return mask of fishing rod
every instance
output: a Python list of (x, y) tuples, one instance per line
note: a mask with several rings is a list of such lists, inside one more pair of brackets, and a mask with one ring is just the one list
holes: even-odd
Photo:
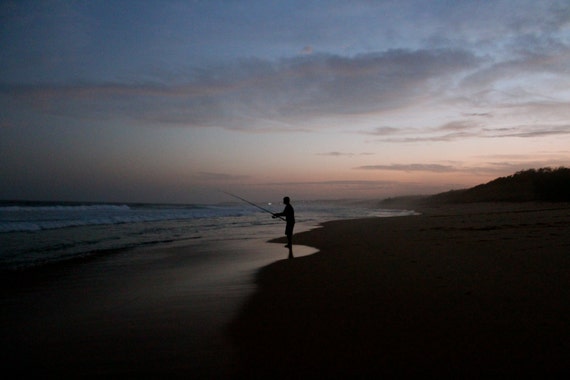
[(261, 210), (271, 214), (272, 215), (284, 221), (286, 220), (282, 218), (282, 217), (274, 215), (276, 214), (256, 204), (245, 199), (234, 194), (232, 194), (224, 191), (222, 192), (228, 195), (241, 200)]

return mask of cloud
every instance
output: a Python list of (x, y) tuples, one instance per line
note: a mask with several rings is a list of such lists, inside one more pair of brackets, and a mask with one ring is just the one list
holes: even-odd
[(354, 169), (371, 170), (383, 170), (396, 171), (417, 172), (417, 171), (441, 173), (452, 172), (458, 171), (458, 169), (452, 166), (447, 165), (433, 164), (394, 164), (390, 165), (371, 165), (361, 166)]
[(55, 85), (0, 85), (0, 93), (20, 100), (47, 114), (79, 118), (131, 119), (137, 122), (156, 124), (174, 124), (192, 127), (205, 127), (214, 126), (232, 129), (249, 130), (298, 128), (299, 124), (316, 126), (322, 117), (346, 116), (392, 109), (412, 104), (430, 93), (430, 83), (436, 79), (441, 79), (474, 66), (479, 58), (463, 50), (390, 50), (385, 52), (358, 55), (353, 57), (317, 54), (273, 61), (253, 59), (228, 65), (193, 70), (173, 83), (158, 79), (151, 83), (122, 83)]
[(383, 127), (362, 133), (385, 137), (376, 141), (383, 142), (407, 143), (414, 142), (446, 142), (460, 139), (478, 137), (481, 133), (481, 129), (480, 124), (469, 119), (463, 120), (454, 120), (435, 127), (413, 128), (399, 128)]
[[(516, 47), (512, 47), (507, 59), (495, 59), (487, 64), (482, 64), (480, 68), (463, 78), (459, 84), (459, 88), (466, 90), (473, 94), (478, 93), (480, 94), (472, 99), (474, 103), (481, 104), (488, 99), (493, 105), (500, 101), (510, 104), (514, 102), (521, 103), (537, 98), (548, 99), (555, 94), (551, 93), (557, 83), (548, 83), (549, 79), (558, 78), (567, 82), (567, 68), (570, 61), (570, 45), (566, 42), (547, 39), (543, 40), (535, 40), (526, 40), (517, 42)], [(546, 81), (550, 90), (543, 93), (538, 89), (543, 88)]]
[(381, 136), (397, 134), (397, 133), (401, 132), (401, 129), (397, 128), (384, 126), (385, 127), (378, 127), (371, 131), (364, 131), (363, 133), (372, 135), (376, 135)]
[(518, 171), (532, 168), (547, 167), (555, 167), (567, 165), (566, 155), (557, 158), (546, 154), (543, 156), (539, 155), (531, 158), (525, 155), (499, 155), (479, 157), (489, 161), (477, 163), (469, 162), (453, 162), (452, 165), (432, 164), (402, 164), (380, 165), (372, 165), (357, 167), (353, 169), (360, 170), (396, 171), (407, 172), (426, 172), (439, 174), (452, 173), (456, 173), (453, 175), (466, 175), (492, 177), (508, 175)]
[[(533, 125), (523, 124), (500, 127), (487, 126), (471, 120), (455, 120), (436, 127), (420, 129), (407, 128), (399, 129), (395, 129), (388, 137), (376, 140), (379, 142), (402, 143), (433, 142), (450, 142), (459, 140), (475, 138), (484, 139), (515, 138), (532, 138), (559, 135), (566, 135), (570, 134), (570, 124), (537, 124)], [(368, 134), (376, 134), (373, 131)]]
[[(215, 127), (244, 131), (305, 131), (329, 127), (331, 120), (357, 120), (357, 116), (379, 117), (403, 110), (414, 112), (436, 109), (452, 108), (464, 118), (449, 121), (437, 127), (396, 127), (385, 124), (375, 129), (361, 133), (382, 137), (384, 142), (447, 142), (470, 138), (526, 137), (565, 134), (564, 128), (550, 128), (508, 133), (492, 130), (491, 119), (495, 122), (503, 115), (517, 115), (535, 113), (536, 119), (542, 115), (570, 115), (567, 89), (570, 82), (566, 72), (570, 58), (570, 46), (559, 36), (567, 25), (550, 8), (543, 11), (549, 15), (549, 27), (544, 26), (533, 38), (532, 27), (518, 25), (524, 35), (509, 34), (505, 55), (495, 52), (485, 56), (475, 50), (452, 48), (395, 49), (348, 56), (315, 53), (309, 44), (302, 50), (303, 54), (277, 60), (251, 59), (178, 71), (176, 75), (163, 74), (144, 81), (94, 83), (17, 85), (6, 83), (0, 86), (0, 95), (45, 114), (79, 119), (128, 121), (133, 124), (159, 126), (171, 125), (194, 128)], [(363, 129), (356, 121), (347, 128)], [(513, 20), (507, 30), (514, 30)]]
[(200, 180), (209, 181), (230, 181), (243, 180), (248, 178), (248, 176), (242, 175), (236, 175), (224, 173), (204, 172), (199, 172), (195, 177)]
[[(523, 125), (518, 127), (506, 130), (505, 133), (501, 133), (493, 135), (487, 137), (511, 137), (528, 138), (532, 138), (556, 135), (566, 135), (570, 134), (570, 123), (565, 125), (533, 125), (527, 126)], [(489, 132), (492, 134), (496, 132), (494, 129)]]
[(330, 192), (336, 196), (347, 191), (352, 192), (374, 192), (380, 190), (390, 190), (402, 187), (402, 182), (396, 181), (372, 180), (349, 180), (336, 180), (314, 181), (291, 182), (281, 183), (278, 182), (261, 184), (261, 186), (268, 187), (276, 187), (282, 190), (285, 189), (291, 189), (303, 191), (312, 188), (319, 189), (320, 193)]
[(489, 112), (472, 112), (470, 113), (463, 113), (462, 115), (466, 117), (480, 117), (489, 118), (493, 117), (493, 113)]
[(379, 186), (387, 185), (395, 183), (391, 181), (367, 180), (330, 180), (326, 181), (311, 181), (297, 182), (275, 183), (271, 184), (276, 186), (289, 185), (300, 186), (309, 185), (331, 185), (354, 186), (368, 185)]
[(323, 156), (340, 157), (346, 156), (350, 157), (354, 156), (354, 153), (347, 153), (332, 151), (334, 152), (321, 153), (317, 153), (317, 155)]
[(545, 167), (551, 167), (568, 166), (568, 157), (569, 151), (559, 151), (555, 152), (534, 152), (531, 157), (527, 154), (496, 154), (476, 156), (472, 158), (486, 162), (486, 170), (489, 172), (512, 173), (525, 169)]
[(333, 151), (331, 152), (321, 153), (317, 153), (317, 155), (322, 156), (341, 157), (352, 157), (356, 155), (362, 156), (369, 155), (373, 155), (374, 153), (365, 152), (359, 153), (341, 152)]
[(455, 121), (451, 121), (440, 126), (435, 129), (438, 131), (442, 131), (446, 132), (447, 131), (457, 132), (461, 131), (472, 130), (478, 126), (478, 124), (473, 122), (469, 120), (457, 120)]

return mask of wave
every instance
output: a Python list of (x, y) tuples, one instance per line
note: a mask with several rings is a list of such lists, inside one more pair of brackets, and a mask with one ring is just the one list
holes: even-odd
[(68, 205), (37, 206), (0, 206), (0, 212), (31, 212), (54, 211), (91, 211), (96, 210), (100, 211), (111, 210), (115, 211), (128, 210), (132, 209), (127, 205), (115, 205), (101, 204), (99, 205), (76, 205), (72, 206)]
[(32, 232), (77, 227), (111, 225), (134, 223), (169, 221), (224, 217), (237, 217), (251, 214), (253, 211), (238, 207), (194, 206), (195, 205), (177, 206), (153, 205), (146, 206), (132, 205), (117, 205), (100, 204), (96, 205), (57, 205), (41, 206), (15, 205), (0, 207), (0, 233), (21, 232)]

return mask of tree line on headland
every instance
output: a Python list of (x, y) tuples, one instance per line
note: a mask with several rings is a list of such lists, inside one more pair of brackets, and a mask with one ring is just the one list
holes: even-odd
[(533, 201), (554, 202), (570, 202), (570, 168), (560, 167), (558, 168), (550, 168), (530, 169), (517, 172), (512, 175), (498, 178), (487, 183), (466, 189), (454, 190), (430, 196), (402, 197), (390, 198), (382, 201), (382, 205), (386, 205), (402, 203), (464, 203), (487, 202), (529, 202)]

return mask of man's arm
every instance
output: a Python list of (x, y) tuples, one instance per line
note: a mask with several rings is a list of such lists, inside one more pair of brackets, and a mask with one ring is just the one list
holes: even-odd
[(284, 211), (280, 213), (274, 213), (273, 216), (275, 218), (280, 217), (287, 216), (287, 207), (285, 207)]

